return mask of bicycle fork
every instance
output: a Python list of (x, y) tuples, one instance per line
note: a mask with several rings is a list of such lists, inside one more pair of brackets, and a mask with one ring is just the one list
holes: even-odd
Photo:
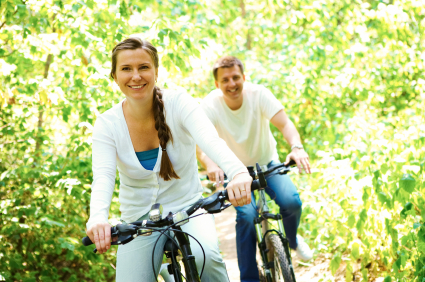
[[(186, 281), (191, 282), (200, 282), (200, 279), (196, 265), (195, 258), (191, 251), (189, 239), (187, 235), (183, 233), (179, 232), (174, 232), (175, 236), (180, 246), (182, 252), (183, 259), (182, 259), (186, 273)], [(171, 241), (167, 241), (174, 246), (165, 250), (169, 252), (167, 257), (171, 258), (171, 263), (168, 268), (169, 273), (173, 275), (176, 282), (180, 282), (183, 281), (181, 276), (180, 267), (179, 263), (177, 262), (176, 257), (178, 252), (178, 248)], [(181, 231), (180, 226), (173, 228)]]
[[(271, 271), (275, 266), (273, 261), (269, 262), (267, 253), (269, 252), (266, 242), (266, 234), (273, 230), (268, 229), (267, 219), (272, 219), (277, 221), (280, 234), (278, 235), (281, 236), (286, 237), (282, 218), (282, 214), (273, 214), (266, 212), (262, 214), (262, 216), (254, 219), (254, 223), (257, 237), (258, 244), (262, 260), (264, 264), (263, 266), (267, 281), (272, 282), (272, 276)], [(285, 246), (284, 248), (291, 267), (292, 269), (292, 265), (290, 261), (290, 255), (288, 251), (289, 246)], [(264, 220), (266, 225), (264, 236), (263, 233), (262, 223)], [(288, 244), (287, 240), (286, 242), (281, 242), (284, 244)]]

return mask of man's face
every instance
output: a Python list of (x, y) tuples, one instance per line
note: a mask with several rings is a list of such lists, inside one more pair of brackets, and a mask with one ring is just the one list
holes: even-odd
[(242, 96), (243, 84), (245, 80), (245, 76), (243, 75), (239, 66), (235, 65), (233, 67), (227, 68), (219, 68), (217, 71), (217, 79), (215, 82), (216, 87), (220, 89), (223, 93), (224, 99), (235, 102), (239, 100), (242, 100)]

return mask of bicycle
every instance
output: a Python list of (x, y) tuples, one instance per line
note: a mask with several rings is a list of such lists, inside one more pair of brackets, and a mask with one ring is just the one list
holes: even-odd
[[(286, 237), (281, 214), (273, 214), (269, 212), (270, 210), (266, 201), (265, 190), (267, 183), (265, 176), (270, 175), (274, 172), (278, 174), (286, 174), (291, 170), (291, 166), (296, 164), (292, 159), (288, 165), (282, 164), (277, 165), (263, 171), (260, 166), (256, 163), (256, 171), (252, 165), (247, 167), (250, 174), (254, 180), (259, 182), (259, 189), (258, 187), (259, 199), (257, 205), (259, 212), (259, 217), (254, 220), (258, 246), (263, 264), (259, 268), (261, 282), (276, 282), (280, 281), (289, 282), (296, 282), (295, 275), (292, 264), (288, 239)], [(279, 230), (269, 229), (269, 218), (277, 221)], [(229, 181), (225, 181), (225, 185)], [(276, 234), (269, 234), (274, 232)]]
[[(287, 174), (291, 169), (290, 167), (296, 163), (292, 160), (288, 165), (282, 164), (274, 166), (262, 172), (260, 165), (256, 164), (256, 172), (253, 166), (247, 167), (250, 174), (253, 179), (258, 179), (260, 183), (260, 188), (258, 189), (259, 197), (257, 205), (259, 209), (259, 216), (254, 221), (258, 245), (263, 265), (260, 268), (260, 281), (275, 282), (281, 281), (288, 282), (296, 282), (294, 270), (292, 264), (289, 242), (285, 233), (281, 214), (271, 214), (265, 196), (265, 187), (267, 187), (267, 183), (265, 176), (270, 175), (274, 172), (278, 174)], [(269, 228), (269, 218), (277, 221), (279, 230)]]
[[(180, 226), (188, 222), (190, 219), (205, 214), (203, 213), (192, 216), (197, 210), (202, 208), (209, 214), (218, 213), (232, 205), (224, 202), (228, 199), (227, 190), (222, 190), (208, 197), (201, 199), (187, 209), (174, 213), (170, 212), (165, 218), (162, 218), (162, 206), (158, 203), (153, 205), (149, 213), (149, 220), (137, 221), (126, 224), (121, 224), (111, 227), (111, 238), (117, 237), (116, 241), (111, 242), (111, 245), (123, 245), (129, 243), (138, 236), (148, 236), (155, 232), (159, 232), (162, 234), (156, 240), (152, 254), (152, 266), (155, 278), (159, 275), (154, 270), (154, 253), (156, 245), (162, 235), (168, 237), (164, 247), (165, 256), (172, 261), (168, 266), (168, 272), (174, 276), (175, 282), (182, 282), (183, 278), (190, 282), (200, 282), (205, 265), (205, 253), (202, 248), (202, 246), (197, 239), (182, 230)], [(193, 238), (201, 247), (204, 257), (204, 261), (200, 276), (196, 266), (195, 260), (190, 247), (189, 237)], [(183, 265), (185, 270), (186, 277), (183, 276), (180, 265), (177, 261), (177, 256), (181, 253)], [(256, 190), (260, 188), (260, 180), (253, 180), (251, 186), (251, 190)], [(82, 238), (82, 243), (86, 246), (93, 244), (89, 237)], [(177, 242), (168, 233), (168, 231), (173, 231)], [(98, 252), (95, 247), (94, 252)], [(167, 227), (164, 229), (160, 228)]]

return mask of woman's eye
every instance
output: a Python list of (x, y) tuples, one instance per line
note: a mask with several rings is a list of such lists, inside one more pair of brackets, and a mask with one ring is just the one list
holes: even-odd
[(123, 67), (125, 68), (121, 69), (125, 71), (131, 69), (127, 67)]
[(145, 66), (141, 66), (143, 67), (140, 67), (140, 69), (147, 69), (149, 67)]

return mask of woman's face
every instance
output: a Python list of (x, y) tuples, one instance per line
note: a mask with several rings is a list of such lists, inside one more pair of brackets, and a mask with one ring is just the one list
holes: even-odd
[(121, 90), (126, 96), (127, 99), (142, 101), (144, 100), (149, 101), (153, 99), (153, 90), (158, 73), (158, 72), (151, 57), (148, 52), (140, 48), (133, 50), (121, 50), (117, 55), (117, 62), (114, 77), (115, 82), (117, 83)]

